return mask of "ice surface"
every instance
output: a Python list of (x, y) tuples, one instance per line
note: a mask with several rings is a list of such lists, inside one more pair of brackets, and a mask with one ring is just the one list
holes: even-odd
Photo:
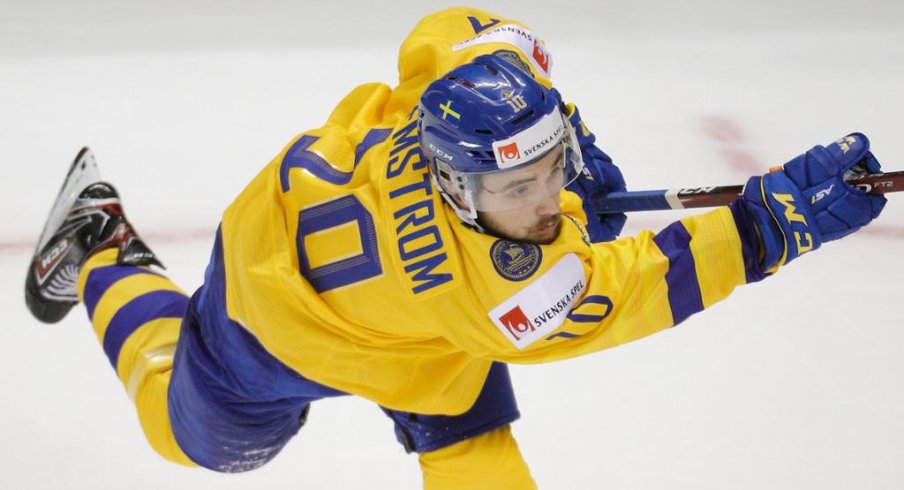
[[(83, 144), (94, 148), (103, 174), (122, 191), (129, 216), (187, 291), (199, 285), (220, 211), (248, 181), (297, 132), (320, 125), (336, 102), (357, 83), (376, 80), (394, 83), (397, 46), (419, 17), (445, 2), (396, 1), (391, 8), (345, 2), (231, 1), (85, 2), (0, 0), (0, 145), (5, 153), (0, 267), (6, 328), (0, 329), (0, 487), (14, 489), (419, 488), (417, 460), (395, 443), (390, 421), (370, 402), (350, 397), (315, 403), (308, 425), (271, 464), (244, 475), (223, 475), (171, 465), (154, 454), (144, 440), (130, 403), (91, 332), (82, 309), (54, 327), (38, 324), (26, 311), (21, 291), (28, 258), (70, 161)], [(901, 249), (904, 242), (904, 196), (894, 195), (881, 221), (857, 236), (831, 244), (768, 281), (739, 290), (732, 298), (672, 330), (627, 346), (568, 362), (512, 368), (523, 418), (513, 427), (539, 485), (545, 489), (904, 489), (904, 374)], [(904, 169), (899, 118), (904, 112), (904, 4), (893, 1), (613, 1), (485, 2), (484, 8), (521, 19), (543, 34), (555, 58), (554, 77), (565, 97), (576, 102), (601, 145), (620, 164), (632, 189), (731, 184), (853, 130), (866, 132), (886, 169)], [(634, 214), (628, 232), (663, 226), (680, 213)]]

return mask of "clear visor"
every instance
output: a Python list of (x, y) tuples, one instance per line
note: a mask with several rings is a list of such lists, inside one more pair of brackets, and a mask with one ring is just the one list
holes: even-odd
[(485, 212), (512, 211), (530, 207), (540, 202), (558, 197), (561, 190), (578, 176), (583, 168), (581, 154), (570, 126), (566, 122), (567, 131), (560, 141), (544, 154), (529, 162), (508, 170), (482, 174), (463, 174), (460, 182), (464, 184), (465, 199), (478, 211)]

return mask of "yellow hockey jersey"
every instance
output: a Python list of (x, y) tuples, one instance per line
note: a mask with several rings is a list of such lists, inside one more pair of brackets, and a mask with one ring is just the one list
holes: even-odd
[(576, 193), (562, 191), (562, 234), (550, 245), (517, 244), (465, 227), (434, 188), (418, 147), (415, 110), (420, 94), (432, 80), (481, 54), (496, 53), (526, 65), (543, 84), (550, 86), (551, 57), (534, 32), (518, 22), (471, 9), (454, 8), (424, 18), (401, 45), (397, 87), (374, 82), (357, 87), (340, 102), (323, 127), (304, 132), (286, 146), (225, 211), (221, 225), (228, 316), (251, 332), (272, 355), (305, 377), (343, 391), (363, 396), (391, 409), (428, 414), (458, 414), (467, 410), (477, 397), (492, 362), (537, 363), (573, 357), (618, 345), (662, 330), (725, 297), (735, 286), (749, 281), (755, 240), (742, 212), (730, 206), (676, 223), (657, 235), (649, 232), (607, 243), (591, 243), (585, 230), (588, 218)]

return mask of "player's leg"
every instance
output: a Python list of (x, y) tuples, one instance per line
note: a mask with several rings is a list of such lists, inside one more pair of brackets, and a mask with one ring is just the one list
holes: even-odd
[(153, 448), (166, 459), (185, 465), (193, 465), (175, 441), (170, 424), (167, 403), (167, 393), (173, 365), (173, 357), (188, 299), (171, 281), (145, 267), (117, 265), (118, 250), (108, 249), (95, 254), (83, 266), (79, 281), (79, 299), (84, 302), (95, 332), (114, 370), (135, 404), (141, 425), (147, 439)]
[(148, 267), (159, 263), (125, 218), (116, 190), (101, 181), (93, 157), (86, 148), (76, 158), (49, 216), (26, 279), (26, 302), (34, 317), (49, 324), (60, 320), (80, 301), (84, 302), (94, 329), (112, 365), (136, 405), (143, 430), (154, 449), (167, 459), (187, 465), (197, 464), (219, 471), (244, 471), (268, 462), (303, 424), (311, 400), (343, 394), (300, 377), (274, 359), (245, 330), (226, 317), (220, 239), (216, 245), (208, 282), (198, 293), (207, 306), (203, 312), (169, 280)]
[(490, 370), (481, 392), (471, 409), (460, 415), (452, 416), (422, 415), (383, 409), (394, 420), (397, 437), (409, 452), (418, 452), (426, 489), (437, 490), (465, 488), (482, 489), (532, 489), (536, 487), (510, 430), (510, 424), (520, 417), (506, 364), (495, 363)]
[(150, 269), (150, 265), (159, 263), (153, 253), (145, 246), (125, 217), (118, 194), (109, 184), (102, 182), (92, 154), (86, 147), (79, 154), (71, 166), (45, 225), (26, 279), (26, 304), (37, 319), (49, 323), (60, 321), (80, 300), (84, 302), (98, 338), (115, 371), (136, 404), (143, 429), (154, 448), (167, 458), (185, 464), (190, 463), (175, 443), (168, 423), (166, 395), (173, 350), (188, 299), (171, 281)]
[(468, 489), (477, 490), (525, 490), (537, 488), (512, 434), (509, 424), (486, 433), (434, 451), (420, 453), (419, 458), (426, 490)]
[(204, 285), (191, 298), (179, 336), (168, 397), (170, 418), (175, 438), (192, 461), (206, 468), (223, 472), (240, 472), (252, 470), (272, 460), (305, 423), (310, 403), (321, 398), (346, 394), (304, 378), (274, 357), (246, 328), (229, 318), (226, 309), (226, 288), (221, 235), (218, 233)]
[(79, 288), (98, 337), (124, 385), (135, 402), (145, 435), (156, 451), (169, 460), (223, 472), (242, 472), (257, 468), (270, 461), (304, 424), (311, 402), (324, 397), (344, 394), (301, 377), (274, 358), (253, 336), (226, 315), (221, 241), (218, 236), (205, 283), (190, 300), (165, 278), (143, 267), (116, 265), (117, 250), (105, 250), (91, 257), (83, 268)]

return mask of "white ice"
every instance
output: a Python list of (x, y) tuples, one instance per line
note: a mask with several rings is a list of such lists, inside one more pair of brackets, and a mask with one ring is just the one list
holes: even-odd
[[(397, 46), (419, 17), (450, 2), (397, 1), (383, 6), (345, 2), (169, 0), (146, 2), (0, 0), (0, 146), (3, 152), (0, 309), (6, 319), (0, 335), (0, 487), (7, 489), (379, 489), (420, 488), (418, 462), (395, 442), (390, 421), (370, 402), (352, 397), (315, 403), (308, 425), (271, 464), (247, 474), (227, 475), (165, 463), (145, 443), (133, 410), (80, 309), (56, 326), (39, 325), (26, 311), (21, 293), (29, 256), (69, 162), (83, 144), (94, 148), (103, 174), (123, 193), (129, 216), (169, 267), (170, 276), (189, 292), (199, 285), (220, 211), (293, 135), (320, 124), (346, 91), (367, 80), (394, 83)], [(882, 219), (861, 233), (803, 258), (764, 283), (740, 288), (731, 298), (674, 329), (626, 346), (571, 361), (512, 369), (523, 417), (514, 430), (539, 486), (545, 489), (904, 489), (904, 315), (902, 307), (904, 196), (892, 195)], [(545, 37), (555, 59), (554, 77), (565, 97), (577, 103), (602, 147), (619, 162), (632, 189), (732, 184), (850, 131), (866, 132), (886, 169), (904, 169), (900, 118), (904, 111), (904, 4), (898, 1), (780, 0), (599, 1), (483, 3), (483, 8), (523, 20)], [(627, 232), (661, 227), (683, 214), (664, 212), (633, 215)]]

